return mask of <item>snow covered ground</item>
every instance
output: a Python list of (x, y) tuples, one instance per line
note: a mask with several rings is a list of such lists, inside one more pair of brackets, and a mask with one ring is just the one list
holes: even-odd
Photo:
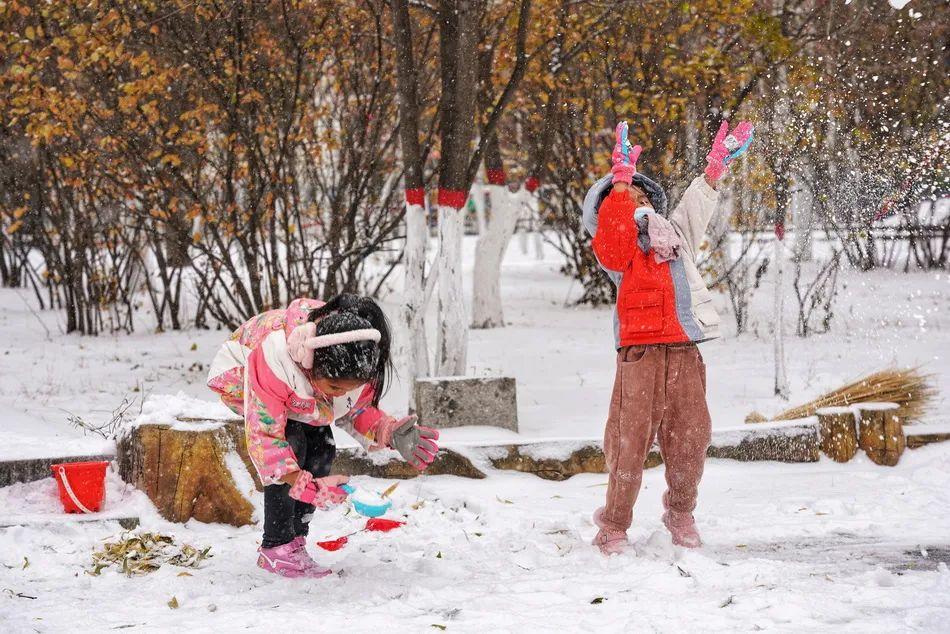
[[(876, 467), (861, 455), (845, 466), (827, 461), (811, 464), (709, 462), (696, 517), (708, 545), (696, 553), (674, 549), (659, 520), (663, 468), (647, 471), (631, 534), (632, 552), (606, 560), (587, 545), (595, 532), (589, 518), (604, 496), (606, 476), (585, 474), (557, 484), (524, 474), (490, 470), (485, 481), (434, 475), (399, 484), (392, 515), (409, 523), (391, 534), (357, 534), (343, 551), (319, 555), (340, 574), (320, 581), (290, 581), (271, 577), (254, 567), (259, 528), (165, 523), (146, 499), (110, 475), (105, 515), (139, 515), (143, 530), (163, 531), (183, 542), (212, 547), (213, 557), (187, 577), (170, 565), (143, 578), (130, 579), (109, 569), (97, 577), (87, 575), (93, 549), (122, 532), (116, 523), (62, 521), (52, 479), (0, 489), (0, 632), (167, 631), (177, 627), (196, 632), (274, 629), (308, 631), (436, 630), (471, 632), (578, 631), (947, 631), (950, 613), (950, 443), (907, 452), (897, 468)], [(129, 404), (125, 417), (135, 418), (144, 396), (179, 393), (206, 401), (188, 407), (217, 409), (204, 385), (207, 364), (227, 332), (216, 330), (87, 337), (62, 336), (57, 313), (34, 311), (25, 292), (0, 289), (0, 459), (106, 452), (111, 443), (83, 433), (68, 421), (71, 416), (98, 426)], [(540, 262), (520, 252), (515, 241), (506, 256), (502, 283), (508, 328), (470, 333), (469, 365), (473, 372), (517, 377), (522, 438), (598, 438), (602, 432), (613, 375), (610, 309), (568, 306), (579, 290), (558, 272), (561, 262), (552, 250)], [(791, 336), (786, 342), (794, 405), (866, 373), (892, 365), (922, 365), (943, 395), (950, 391), (950, 277), (945, 273), (844, 272), (833, 331), (804, 340)], [(767, 282), (754, 300), (751, 332), (736, 338), (724, 297), (717, 297), (728, 336), (704, 345), (714, 426), (737, 426), (751, 410), (770, 415), (790, 405), (772, 397), (771, 288)], [(350, 533), (361, 524), (338, 509), (314, 520), (311, 542)], [(513, 437), (497, 429), (446, 430), (447, 443), (465, 443)], [(384, 403), (396, 413), (405, 407), (408, 384), (398, 381)], [(947, 399), (941, 396), (924, 422), (946, 424)], [(363, 486), (379, 490), (391, 483), (361, 478)], [(161, 399), (147, 412), (162, 416)], [(794, 303), (789, 294), (789, 328)]]
[[(208, 363), (228, 333), (217, 329), (153, 334), (144, 326), (134, 335), (61, 336), (61, 316), (54, 312), (33, 312), (30, 297), (23, 291), (0, 289), (0, 408), (0, 459), (49, 455), (50, 451), (93, 454), (109, 446), (68, 423), (70, 414), (97, 425), (110, 420), (126, 398), (134, 402), (127, 413), (134, 417), (146, 395), (183, 393), (200, 399), (213, 400), (205, 385)], [(725, 338), (701, 345), (709, 372), (708, 389), (714, 427), (740, 425), (751, 410), (771, 415), (873, 371), (895, 365), (916, 366), (935, 374), (940, 393), (950, 395), (950, 276), (945, 272), (911, 273), (842, 271), (836, 315), (830, 333), (801, 339), (790, 333), (786, 346), (792, 395), (788, 404), (772, 396), (771, 271), (753, 301), (750, 331), (737, 338), (725, 296), (714, 296), (723, 318)], [(549, 247), (543, 262), (521, 253), (516, 238), (507, 252), (502, 279), (507, 328), (471, 331), (468, 363), (472, 374), (507, 375), (517, 378), (521, 438), (598, 438), (602, 433), (614, 371), (610, 309), (569, 306), (578, 286), (558, 272), (562, 259)], [(445, 441), (502, 440), (516, 437), (503, 429), (446, 430)], [(393, 412), (405, 410), (409, 381), (397, 379), (383, 403)], [(946, 423), (948, 401), (942, 396), (924, 422)], [(789, 280), (786, 327), (794, 334), (794, 300)], [(466, 238), (466, 279), (470, 285), (474, 239)], [(431, 306), (429, 343), (434, 346), (435, 306)]]
[[(740, 463), (709, 460), (696, 515), (707, 545), (694, 553), (673, 547), (659, 520), (663, 482), (662, 468), (648, 470), (635, 514), (631, 553), (606, 560), (587, 544), (596, 531), (588, 518), (604, 496), (606, 475), (584, 475), (559, 483), (510, 472), (493, 472), (483, 481), (436, 475), (399, 483), (390, 517), (407, 519), (407, 526), (390, 533), (362, 533), (335, 554), (317, 550), (312, 542), (350, 533), (362, 524), (340, 509), (316, 516), (311, 531), (311, 552), (338, 574), (321, 580), (284, 580), (255, 568), (258, 531), (200, 524), (174, 525), (160, 520), (141, 497), (111, 480), (107, 511), (130, 510), (143, 517), (143, 530), (159, 530), (198, 547), (211, 546), (213, 557), (196, 570), (167, 566), (144, 577), (129, 578), (110, 568), (97, 577), (87, 575), (93, 549), (122, 532), (115, 523), (0, 528), (0, 621), (3, 632), (175, 631), (203, 632), (260, 631), (378, 632), (383, 631), (510, 632), (573, 631), (634, 632), (731, 631), (946, 632), (950, 616), (950, 444), (909, 451), (895, 469), (877, 467), (861, 456), (845, 466), (826, 460), (813, 464)], [(56, 505), (52, 480), (0, 489), (0, 509), (16, 503), (37, 514)], [(363, 486), (380, 489), (390, 482), (360, 478)], [(179, 608), (167, 606), (174, 596)]]

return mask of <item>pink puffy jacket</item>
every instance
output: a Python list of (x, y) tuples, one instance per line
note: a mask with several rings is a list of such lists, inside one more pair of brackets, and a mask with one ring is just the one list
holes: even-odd
[(288, 419), (312, 425), (328, 425), (334, 422), (366, 448), (373, 444), (376, 431), (381, 421), (392, 418), (372, 405), (374, 390), (370, 383), (337, 398), (329, 398), (312, 385), (310, 373), (292, 360), (287, 348), (287, 338), (295, 327), (305, 323), (311, 311), (323, 305), (319, 300), (301, 298), (295, 300), (285, 309), (271, 310), (252, 318), (239, 327), (221, 347), (213, 360), (207, 384), (232, 411), (244, 417), (248, 452), (263, 482), (267, 484), (280, 482), (282, 477), (300, 469), (295, 456), (285, 437), (285, 429)]

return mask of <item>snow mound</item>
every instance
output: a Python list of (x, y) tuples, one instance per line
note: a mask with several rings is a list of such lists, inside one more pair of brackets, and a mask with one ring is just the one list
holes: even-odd
[[(144, 402), (140, 415), (131, 423), (130, 427), (134, 427), (144, 424), (169, 424), (180, 430), (201, 431), (215, 428), (221, 425), (224, 421), (236, 418), (235, 414), (218, 401), (203, 400), (188, 396), (182, 391), (174, 395), (166, 394), (152, 395)], [(199, 422), (186, 421), (181, 419), (192, 419)]]

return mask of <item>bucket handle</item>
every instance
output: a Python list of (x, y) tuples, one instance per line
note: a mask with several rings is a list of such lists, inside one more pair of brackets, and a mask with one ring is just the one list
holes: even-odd
[(83, 512), (89, 514), (94, 513), (84, 505), (80, 501), (74, 493), (69, 483), (64, 466), (59, 466), (58, 471), (61, 478), (61, 481), (68, 495), (74, 504)]

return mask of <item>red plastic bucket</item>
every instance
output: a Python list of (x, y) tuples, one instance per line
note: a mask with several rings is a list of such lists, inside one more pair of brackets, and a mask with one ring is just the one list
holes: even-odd
[(109, 463), (104, 461), (52, 464), (51, 468), (58, 485), (59, 495), (64, 508), (67, 513), (90, 513), (99, 511), (104, 501), (105, 493), (105, 472)]

